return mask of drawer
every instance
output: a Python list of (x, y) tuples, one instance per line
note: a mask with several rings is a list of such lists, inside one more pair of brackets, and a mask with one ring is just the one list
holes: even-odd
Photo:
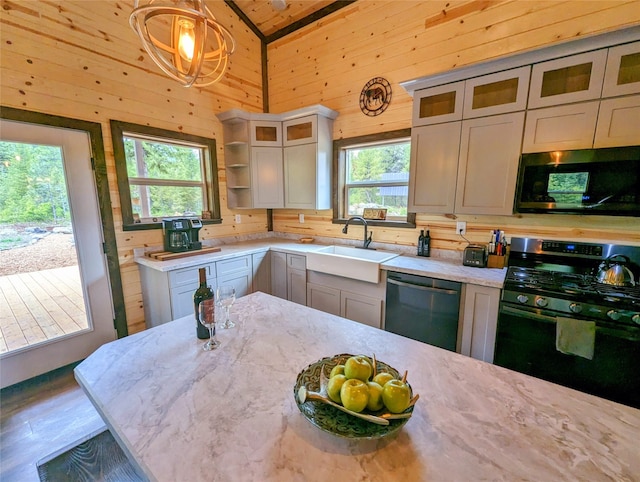
[(306, 256), (287, 254), (287, 264), (288, 268), (300, 270), (306, 270)]
[(223, 260), (216, 262), (216, 269), (217, 277), (220, 278), (230, 274), (233, 274), (245, 272), (250, 272), (252, 269), (251, 256), (240, 256), (240, 257)]
[(197, 285), (199, 282), (199, 268), (206, 268), (206, 273), (208, 284), (211, 279), (216, 277), (216, 269), (215, 267), (216, 263), (209, 263), (209, 264), (186, 268), (181, 269), (169, 272), (169, 284), (172, 288), (186, 285), (194, 283)]

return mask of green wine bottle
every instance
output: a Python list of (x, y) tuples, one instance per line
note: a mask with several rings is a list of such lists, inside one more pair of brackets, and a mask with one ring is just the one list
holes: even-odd
[(199, 309), (202, 302), (213, 298), (214, 296), (213, 292), (206, 282), (206, 268), (199, 268), (199, 286), (194, 294), (194, 309), (197, 328), (197, 337), (200, 339), (209, 339), (209, 330), (200, 322)]

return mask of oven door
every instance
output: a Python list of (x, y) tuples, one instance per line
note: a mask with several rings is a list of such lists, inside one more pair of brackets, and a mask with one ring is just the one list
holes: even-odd
[(502, 303), (500, 308), (497, 331), (494, 363), (498, 365), (572, 388), (635, 407), (640, 409), (640, 327), (622, 326), (604, 322), (597, 322), (593, 360), (577, 356), (564, 354), (556, 350), (556, 313), (546, 310), (520, 307)]

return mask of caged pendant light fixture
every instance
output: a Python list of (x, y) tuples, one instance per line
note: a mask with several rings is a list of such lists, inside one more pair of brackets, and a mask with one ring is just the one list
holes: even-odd
[(130, 25), (140, 38), (146, 51), (154, 61), (166, 74), (186, 87), (211, 85), (221, 79), (226, 69), (229, 57), (235, 49), (235, 41), (229, 31), (218, 22), (202, 0), (135, 0), (134, 7), (129, 19)]

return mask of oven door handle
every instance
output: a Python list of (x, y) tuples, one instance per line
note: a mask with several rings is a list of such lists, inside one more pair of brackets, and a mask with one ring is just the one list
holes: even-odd
[[(596, 331), (602, 334), (606, 334), (618, 338), (620, 338), (635, 342), (640, 341), (640, 328), (636, 327), (619, 326), (614, 328), (602, 325), (601, 323), (596, 323)], [(555, 316), (550, 316), (535, 312), (535, 313), (504, 305), (500, 309), (501, 313), (513, 315), (541, 322), (555, 324), (557, 321)]]
[(501, 308), (501, 312), (525, 318), (543, 322), (555, 324), (556, 322), (556, 317), (552, 316), (549, 316), (533, 312), (523, 310), (503, 305)]
[(410, 283), (399, 281), (388, 277), (387, 282), (388, 283), (404, 287), (414, 288), (419, 290), (432, 292), (449, 295), (457, 295), (459, 291), (440, 288), (428, 287), (427, 286)]

